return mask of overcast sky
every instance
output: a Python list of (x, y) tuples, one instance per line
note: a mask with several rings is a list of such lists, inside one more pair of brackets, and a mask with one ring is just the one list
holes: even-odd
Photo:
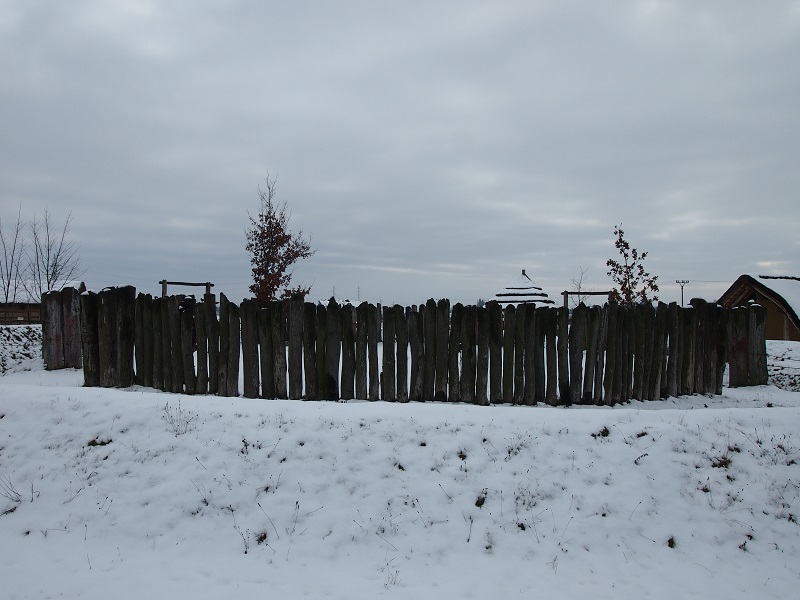
[(585, 271), (584, 288), (609, 289), (606, 261), (615, 255), (613, 228), (621, 222), (631, 245), (649, 253), (644, 265), (660, 281), (662, 301), (681, 301), (676, 279), (690, 280), (685, 295), (716, 299), (740, 274), (800, 275), (800, 2), (403, 1), (271, 2), (176, 0), (81, 1), (0, 0), (0, 218), (7, 231), (21, 204), (23, 219), (48, 211), (62, 223), (69, 213), (89, 289), (130, 283), (142, 292), (160, 293), (159, 280), (210, 281), (235, 302), (247, 296), (251, 277), (243, 230), (259, 207), (257, 190), (268, 173), (277, 177), (277, 198), (290, 204), (293, 228), (309, 233), (318, 253), (295, 268), (295, 282), (312, 285), (311, 300), (336, 298), (406, 304), (444, 297), (467, 304), (490, 297), (523, 270), (555, 298)]

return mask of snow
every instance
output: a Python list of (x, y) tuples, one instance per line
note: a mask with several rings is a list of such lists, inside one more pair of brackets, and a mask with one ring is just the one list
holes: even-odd
[[(515, 597), (670, 598), (794, 598), (800, 577), (800, 392), (765, 386), (724, 390), (722, 397), (686, 397), (614, 407), (485, 407), (429, 403), (311, 402), (173, 395), (138, 387), (120, 389), (83, 388), (81, 371), (44, 372), (40, 359), (15, 354), (0, 381), (0, 573), (3, 598), (321, 598), (511, 598)], [(769, 343), (770, 365), (779, 364), (785, 387), (797, 384), (800, 343)], [(12, 353), (4, 338), (3, 357)]]

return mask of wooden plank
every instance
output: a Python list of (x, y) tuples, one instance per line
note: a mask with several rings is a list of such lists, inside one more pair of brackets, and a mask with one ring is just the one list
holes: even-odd
[(679, 367), (681, 354), (679, 308), (676, 302), (668, 304), (667, 321), (668, 353), (667, 363), (665, 397), (674, 397), (678, 395), (678, 382), (680, 370)]
[(370, 304), (367, 310), (367, 342), (368, 364), (368, 400), (375, 401), (380, 398), (380, 381), (379, 368), (378, 343), (380, 337), (378, 311), (378, 307)]
[(355, 370), (356, 366), (355, 355), (355, 329), (356, 324), (354, 307), (348, 303), (341, 307), (342, 356), (341, 363), (341, 392), (340, 396), (342, 400), (352, 400), (355, 396)]
[(43, 349), (43, 358), (47, 370), (57, 370), (64, 368), (64, 361), (63, 316), (61, 306), (61, 292), (55, 291), (49, 291), (41, 295), (41, 310)]
[(525, 357), (524, 351), (525, 331), (525, 317), (528, 306), (525, 304), (521, 304), (516, 307), (514, 338), (514, 378), (513, 403), (519, 405), (523, 404), (525, 379), (524, 361)]
[(368, 314), (369, 306), (367, 302), (362, 302), (356, 309), (356, 321), (355, 378), (355, 395), (357, 399), (366, 400), (368, 397), (368, 352), (367, 348), (368, 340)]
[(540, 310), (544, 311), (545, 341), (546, 378), (545, 401), (548, 405), (554, 406), (558, 404), (558, 353), (557, 349), (558, 331), (558, 308), (544, 307)]
[(218, 392), (219, 380), (219, 365), (220, 333), (219, 322), (217, 313), (216, 294), (204, 294), (203, 301), (203, 306), (205, 313), (205, 321), (207, 338), (208, 358), (208, 393), (215, 394)]
[(393, 306), (394, 320), (394, 325), (396, 344), (396, 380), (397, 400), (400, 402), (409, 402), (408, 383), (409, 370), (408, 359), (408, 337), (407, 321), (404, 307), (398, 305)]
[(195, 307), (196, 357), (197, 355), (197, 379), (196, 392), (199, 394), (207, 394), (209, 377), (208, 366), (208, 330), (206, 322), (206, 313), (205, 299), (203, 299)]
[(63, 355), (64, 367), (77, 369), (82, 367), (80, 320), (80, 293), (76, 288), (70, 287), (62, 289), (61, 296), (62, 324), (63, 328)]
[(328, 389), (327, 366), (327, 359), (326, 355), (327, 345), (327, 337), (328, 319), (326, 306), (320, 303), (316, 307), (316, 370), (318, 397), (320, 399), (329, 399)]
[(449, 399), (450, 369), (450, 334), (451, 318), (450, 301), (446, 299), (440, 299), (436, 305), (435, 330), (435, 380), (434, 399), (439, 402), (443, 402)]
[(503, 391), (502, 402), (509, 403), (514, 402), (514, 333), (517, 327), (517, 307), (510, 303), (503, 312)]
[(169, 357), (171, 376), (171, 387), (168, 391), (175, 393), (183, 393), (183, 365), (181, 345), (180, 326), (179, 303), (183, 298), (182, 294), (168, 297), (167, 302), (167, 325), (169, 329), (170, 349)]
[(270, 334), (272, 341), (272, 345), (274, 388), (274, 397), (280, 399), (288, 399), (287, 372), (287, 359), (286, 350), (287, 334), (285, 304), (281, 301), (270, 301)]
[(229, 306), (229, 325), (228, 329), (229, 339), (228, 368), (227, 373), (228, 379), (226, 387), (227, 395), (231, 397), (238, 397), (239, 393), (238, 385), (239, 381), (239, 369), (241, 353), (240, 312), (238, 305), (231, 303)]
[(422, 400), (433, 400), (435, 396), (436, 368), (436, 336), (437, 314), (436, 302), (432, 298), (427, 300), (424, 307), (420, 307), (420, 316), (423, 333), (421, 343), (424, 353), (422, 379)]
[(163, 349), (164, 345), (162, 325), (162, 299), (159, 297), (154, 297), (150, 308), (153, 345), (153, 376), (152, 387), (161, 390), (165, 390), (164, 383), (164, 368)]
[(695, 315), (695, 310), (692, 306), (681, 309), (681, 326), (682, 330), (681, 334), (682, 344), (681, 371), (681, 395), (690, 395), (694, 393), (695, 370), (695, 338), (696, 334)]
[(694, 376), (693, 389), (696, 394), (704, 393), (704, 369), (706, 365), (706, 360), (704, 348), (704, 344), (707, 334), (706, 330), (707, 326), (706, 319), (706, 301), (699, 298), (693, 298), (691, 301), (694, 311), (695, 326), (694, 349)]
[(594, 373), (593, 392), (593, 404), (600, 405), (605, 403), (605, 383), (606, 361), (608, 330), (608, 322), (610, 309), (610, 305), (606, 304), (601, 309), (599, 319), (596, 361)]
[(569, 359), (569, 351), (568, 347), (569, 333), (569, 312), (567, 307), (558, 307), (557, 313), (558, 342), (557, 340), (559, 404), (564, 405), (568, 405), (572, 403), (570, 384)]
[(587, 348), (588, 309), (584, 303), (581, 303), (572, 310), (571, 324), (569, 331), (568, 344), (570, 372), (570, 397), (576, 402), (581, 402), (583, 395), (583, 368), (584, 354)]
[(240, 303), (242, 360), (243, 380), (243, 397), (248, 398), (257, 398), (260, 394), (260, 361), (258, 348), (259, 344), (259, 328), (258, 321), (259, 305), (255, 300), (245, 299)]
[(426, 311), (424, 304), (419, 311), (411, 309), (407, 314), (407, 325), (411, 359), (409, 394), (409, 399), (417, 402), (432, 399), (432, 395), (426, 398), (423, 394), (424, 382), (424, 374), (427, 368), (434, 368), (435, 362), (433, 354), (429, 357), (425, 354), (424, 335), (424, 322)]
[(649, 383), (649, 388), (648, 399), (654, 400), (662, 398), (662, 387), (661, 383), (663, 368), (663, 360), (666, 349), (666, 326), (667, 306), (664, 302), (659, 302), (656, 308), (651, 369)]
[(522, 404), (527, 405), (532, 405), (536, 403), (535, 396), (536, 370), (534, 349), (536, 341), (536, 310), (534, 305), (529, 305), (523, 313), (523, 367), (524, 371), (523, 384)]
[(766, 325), (767, 313), (766, 308), (760, 305), (751, 305), (748, 310), (748, 380), (747, 385), (755, 386), (768, 384), (767, 354), (766, 349)]
[(317, 400), (320, 398), (319, 394), (317, 373), (316, 369), (317, 319), (317, 309), (315, 304), (307, 301), (303, 306), (304, 319), (303, 330), (303, 354), (304, 364), (305, 400)]
[(490, 339), (489, 312), (487, 308), (476, 308), (477, 332), (477, 350), (475, 404), (488, 406), (489, 402), (488, 388), (489, 372)]
[(144, 312), (145, 314), (145, 294), (139, 293), (136, 298), (135, 303), (134, 338), (134, 357), (135, 361), (134, 382), (137, 385), (144, 385), (145, 369), (144, 365), (146, 352), (144, 343), (145, 335)]
[(611, 303), (607, 305), (607, 312), (605, 365), (605, 369), (603, 381), (603, 403), (606, 405), (612, 405), (620, 400), (615, 396), (613, 388), (613, 382), (616, 375), (617, 363), (616, 365), (617, 326), (618, 314), (620, 309), (617, 304)]
[(303, 337), (303, 301), (301, 297), (295, 297), (285, 301), (285, 305), (288, 309), (288, 363), (289, 385), (289, 398), (295, 400), (303, 398), (303, 355), (302, 351)]
[(460, 399), (460, 374), (459, 363), (462, 333), (463, 313), (463, 305), (458, 303), (453, 306), (451, 316), (448, 343), (448, 395), (447, 400), (450, 402), (458, 402)]
[(502, 360), (503, 354), (502, 350), (503, 330), (503, 317), (502, 308), (498, 302), (494, 301), (489, 301), (486, 307), (488, 313), (489, 323), (489, 403), (496, 403), (502, 402), (502, 373), (503, 365)]
[(714, 394), (721, 395), (723, 392), (723, 383), (727, 358), (728, 336), (728, 322), (730, 315), (730, 310), (726, 308), (718, 307), (718, 330), (716, 344), (716, 377)]
[(383, 333), (382, 376), (382, 399), (386, 401), (393, 402), (397, 400), (396, 379), (395, 329), (394, 307), (390, 306), (385, 306), (382, 311)]
[(460, 381), (460, 401), (470, 404), (474, 404), (476, 391), (476, 309), (474, 305), (464, 306), (462, 315), (461, 328), (461, 347), (462, 355)]
[(326, 388), (327, 392), (327, 399), (332, 400), (340, 400), (340, 389), (339, 385), (340, 377), (341, 339), (341, 306), (332, 298), (328, 301), (327, 310), (326, 355), (325, 369), (327, 384)]
[(81, 310), (82, 314), (81, 329), (82, 334), (84, 385), (88, 387), (100, 387), (100, 369), (98, 327), (98, 299), (96, 294), (92, 292), (81, 295)]
[(193, 297), (187, 297), (181, 302), (179, 314), (180, 318), (180, 327), (182, 370), (185, 394), (194, 394), (196, 391), (196, 386), (197, 380), (195, 371), (194, 356), (194, 340), (195, 336), (194, 325), (194, 321), (195, 301)]
[(114, 387), (117, 383), (117, 337), (116, 328), (117, 324), (116, 313), (116, 296), (113, 289), (105, 289), (98, 294), (99, 330), (100, 382), (101, 387)]
[(593, 395), (594, 378), (597, 362), (598, 340), (600, 328), (600, 319), (601, 315), (599, 306), (591, 306), (587, 312), (587, 346), (584, 364), (583, 385), (581, 399), (581, 404), (592, 404), (594, 400)]

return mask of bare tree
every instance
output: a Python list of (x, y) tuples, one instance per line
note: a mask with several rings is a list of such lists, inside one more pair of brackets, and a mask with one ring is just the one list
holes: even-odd
[(84, 272), (80, 266), (78, 247), (68, 237), (72, 216), (69, 214), (62, 228), (58, 228), (48, 210), (45, 209), (43, 218), (39, 220), (35, 215), (30, 225), (30, 239), (25, 254), (27, 260), (25, 273), (23, 279), (23, 285), (31, 301), (39, 301), (43, 293), (53, 290), (60, 290), (80, 277)]
[(570, 280), (573, 285), (574, 291), (578, 294), (572, 298), (571, 302), (573, 308), (577, 307), (580, 303), (585, 303), (589, 296), (583, 293), (594, 291), (592, 290), (587, 290), (584, 285), (584, 281), (588, 272), (588, 268), (579, 267), (579, 276)]
[(17, 220), (8, 238), (4, 232), (2, 225), (2, 219), (0, 219), (0, 244), (2, 248), (2, 254), (0, 254), (0, 294), (2, 294), (2, 302), (17, 302), (17, 293), (22, 289), (22, 262), (24, 254), (24, 237), (23, 232), (24, 224), (21, 218), (21, 204), (20, 204)]

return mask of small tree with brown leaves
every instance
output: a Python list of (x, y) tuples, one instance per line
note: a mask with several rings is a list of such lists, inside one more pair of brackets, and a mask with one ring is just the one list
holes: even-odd
[(608, 274), (616, 284), (609, 295), (609, 302), (615, 303), (628, 307), (641, 303), (657, 301), (658, 297), (654, 295), (659, 289), (656, 281), (658, 276), (652, 276), (644, 270), (643, 263), (648, 253), (644, 252), (639, 253), (637, 249), (631, 247), (624, 237), (624, 232), (621, 224), (613, 229), (616, 237), (615, 245), (621, 256), (621, 261), (610, 259), (606, 262), (609, 269)]
[(304, 239), (302, 229), (295, 234), (290, 231), (288, 225), (291, 215), (288, 211), (286, 202), (275, 203), (276, 180), (266, 177), (266, 190), (258, 188), (261, 205), (260, 210), (256, 218), (249, 214), (250, 226), (245, 232), (247, 241), (246, 248), (251, 257), (252, 273), (254, 282), (249, 288), (256, 300), (264, 302), (277, 299), (299, 295), (303, 296), (310, 291), (310, 287), (299, 286), (289, 287), (293, 273), (289, 270), (296, 261), (311, 257), (316, 251), (311, 248), (309, 240)]

